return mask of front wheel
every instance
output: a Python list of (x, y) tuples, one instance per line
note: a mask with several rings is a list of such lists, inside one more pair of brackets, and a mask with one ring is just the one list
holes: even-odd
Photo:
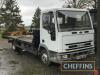
[(47, 64), (45, 65), (50, 65), (49, 56), (48, 58), (48, 53), (46, 51), (42, 51), (41, 55), (41, 59), (42, 63)]

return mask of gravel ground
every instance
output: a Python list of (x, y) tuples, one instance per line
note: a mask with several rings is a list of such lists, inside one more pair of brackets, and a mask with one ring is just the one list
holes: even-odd
[[(23, 54), (21, 55), (18, 54), (11, 49), (11, 44), (9, 44), (8, 45), (7, 40), (0, 40), (0, 75), (93, 75), (93, 72), (61, 72), (58, 64), (52, 64), (51, 66), (47, 66), (41, 63), (41, 62), (38, 57), (35, 56), (27, 52), (23, 52)], [(84, 60), (93, 60), (96, 58), (94, 57), (90, 57), (88, 58)]]

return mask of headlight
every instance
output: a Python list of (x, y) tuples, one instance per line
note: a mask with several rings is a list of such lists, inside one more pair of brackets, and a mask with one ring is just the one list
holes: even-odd
[(61, 58), (64, 59), (68, 58), (68, 55), (62, 55)]

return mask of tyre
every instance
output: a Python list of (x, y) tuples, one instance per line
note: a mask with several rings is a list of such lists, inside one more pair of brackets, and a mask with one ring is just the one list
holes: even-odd
[(12, 43), (12, 50), (16, 51), (17, 50), (16, 46)]
[(21, 49), (13, 44), (12, 45), (12, 50), (13, 50), (19, 54), (22, 54), (22, 49)]
[(43, 64), (50, 65), (50, 63), (47, 51), (45, 50), (44, 49), (41, 53), (41, 60)]
[(12, 46), (12, 50), (14, 50), (15, 52), (16, 48), (14, 44), (13, 43)]

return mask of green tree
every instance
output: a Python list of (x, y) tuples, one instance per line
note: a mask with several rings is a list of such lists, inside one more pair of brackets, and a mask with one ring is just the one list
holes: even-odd
[(34, 14), (31, 27), (36, 28), (40, 28), (40, 17), (41, 9), (38, 7), (36, 10), (35, 14)]
[(65, 8), (85, 8), (90, 7), (95, 8), (95, 0), (64, 0), (65, 2), (66, 3), (62, 6)]
[(3, 5), (4, 0), (0, 0), (0, 27), (1, 25), (2, 16), (1, 13), (2, 13), (1, 9)]
[(2, 7), (1, 8), (1, 14), (0, 12), (1, 16), (1, 23), (5, 25), (6, 31), (15, 31), (18, 24), (22, 23), (21, 16), (19, 13), (20, 13), (19, 7), (18, 6), (16, 0), (5, 0)]
[(5, 0), (0, 0), (0, 9), (2, 5), (4, 1)]

